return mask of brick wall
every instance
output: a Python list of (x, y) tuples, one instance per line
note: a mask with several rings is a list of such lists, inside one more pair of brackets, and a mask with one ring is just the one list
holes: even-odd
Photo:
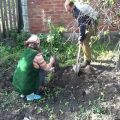
[(64, 5), (64, 1), (66, 0), (28, 0), (28, 4), (29, 8), (28, 6), (29, 16), (29, 23), (30, 31), (33, 33), (45, 32), (47, 31), (47, 27), (45, 23), (43, 21), (43, 17), (45, 12), (46, 17), (51, 17), (52, 22), (56, 24), (66, 24), (72, 20), (73, 19), (69, 14), (65, 12)]
[[(29, 19), (29, 28), (32, 33), (34, 33), (47, 32), (48, 30), (46, 25), (43, 21), (44, 16), (45, 14), (47, 18), (50, 17), (51, 17), (52, 22), (55, 24), (64, 24), (65, 26), (69, 24), (73, 19), (73, 17), (66, 12), (64, 6), (64, 1), (66, 0), (28, 0), (28, 9), (29, 17), (28, 15)], [(113, 28), (112, 28), (112, 30), (117, 30)]]

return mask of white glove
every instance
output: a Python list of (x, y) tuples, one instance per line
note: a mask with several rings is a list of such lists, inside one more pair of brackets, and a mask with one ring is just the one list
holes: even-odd
[(50, 63), (52, 66), (54, 62), (55, 64), (55, 59), (51, 56), (50, 61)]
[(52, 67), (50, 68), (50, 72), (54, 72), (54, 69), (56, 68)]

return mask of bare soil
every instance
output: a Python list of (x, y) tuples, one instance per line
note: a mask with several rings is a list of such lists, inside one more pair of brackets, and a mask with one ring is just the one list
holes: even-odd
[(1, 76), (0, 81), (0, 120), (120, 120), (120, 71), (116, 70), (113, 62), (111, 60), (108, 64), (108, 61), (102, 61), (102, 63), (98, 62), (94, 62), (92, 65), (93, 69), (91, 74), (83, 73), (78, 76), (72, 71), (72, 67), (71, 66), (60, 68), (57, 71), (54, 75), (52, 79), (45, 88), (44, 91), (40, 91), (40, 94), (42, 94), (43, 98), (39, 101), (28, 102), (24, 99), (20, 97), (20, 96), (14, 89), (11, 83), (12, 81), (12, 75), (15, 67), (11, 67), (5, 70), (3, 66), (1, 64), (0, 69)]

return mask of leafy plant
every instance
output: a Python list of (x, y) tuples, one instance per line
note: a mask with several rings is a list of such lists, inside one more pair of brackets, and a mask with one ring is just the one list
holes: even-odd
[(30, 37), (30, 33), (22, 31), (21, 32), (21, 33), (16, 32), (18, 31), (12, 30), (10, 32), (9, 30), (9, 35), (10, 39), (14, 41), (16, 43), (17, 47), (22, 48), (23, 48), (24, 44), (24, 42), (22, 42), (26, 40)]
[(99, 104), (97, 101), (93, 101), (92, 108), (93, 113), (97, 114), (95, 113), (100, 114), (105, 114), (106, 113), (106, 109), (100, 105)]
[(107, 4), (109, 6), (113, 5), (115, 2), (115, 0), (105, 0), (105, 4)]
[(4, 67), (9, 67), (10, 66), (17, 61), (19, 60), (17, 59), (19, 59), (21, 54), (23, 50), (21, 49), (16, 48), (18, 47), (15, 48), (7, 45), (3, 43), (0, 43), (0, 49), (1, 47), (0, 54), (0, 61)]
[(61, 63), (63, 63), (67, 60), (73, 58), (75, 55), (76, 50), (76, 46), (71, 43), (72, 42), (67, 43), (64, 38), (63, 36), (63, 32), (66, 31), (64, 27), (62, 26), (57, 26), (53, 24), (50, 22), (48, 22), (49, 33), (46, 35), (42, 34), (38, 34), (38, 35), (41, 40), (41, 48), (43, 52), (43, 54), (46, 60), (49, 60), (49, 57), (52, 55), (56, 56)]

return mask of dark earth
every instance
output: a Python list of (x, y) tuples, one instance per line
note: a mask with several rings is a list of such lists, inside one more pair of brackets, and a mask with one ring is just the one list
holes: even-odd
[(0, 69), (1, 76), (0, 85), (0, 120), (120, 120), (120, 71), (115, 70), (115, 65), (113, 61), (97, 61), (92, 63), (92, 72), (91, 74), (83, 73), (78, 76), (72, 71), (72, 67), (71, 66), (59, 68), (56, 73), (54, 73), (52, 80), (44, 87), (44, 91), (40, 91), (43, 97), (40, 101), (27, 102), (25, 99), (21, 98), (19, 94), (15, 92), (13, 87), (11, 83), (12, 81), (12, 74), (14, 70), (14, 67), (11, 67), (5, 70), (1, 64)]

